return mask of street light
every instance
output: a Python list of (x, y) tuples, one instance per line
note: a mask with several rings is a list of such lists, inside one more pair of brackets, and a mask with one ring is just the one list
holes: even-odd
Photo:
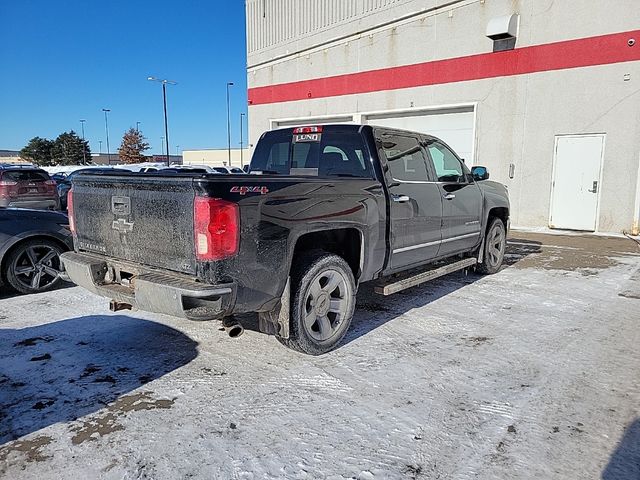
[(244, 166), (243, 161), (243, 118), (245, 115), (244, 113), (240, 113), (240, 152), (241, 168), (245, 167)]
[(141, 122), (137, 121), (136, 124), (136, 132), (139, 132), (139, 126)]
[(109, 141), (108, 118), (107, 114), (110, 112), (110, 109), (107, 109), (103, 108), (102, 111), (104, 112), (105, 120), (106, 138), (106, 142), (108, 159), (108, 163), (110, 166), (111, 162), (110, 150)]
[(166, 156), (167, 166), (171, 165), (170, 164), (169, 155), (169, 148), (168, 127), (167, 112), (166, 89), (166, 84), (175, 85), (177, 84), (177, 82), (165, 79), (159, 79), (150, 76), (146, 80), (159, 82), (162, 84), (163, 96), (164, 116), (165, 132), (166, 152)]
[(81, 124), (82, 136), (83, 145), (82, 143), (83, 154), (83, 164), (87, 165), (86, 164), (86, 153), (85, 140), (84, 123), (87, 121), (84, 119), (80, 119), (82, 120), (79, 120)]
[(231, 166), (231, 148), (230, 125), (230, 104), (229, 91), (229, 87), (235, 84), (232, 82), (227, 82), (226, 87), (227, 114), (227, 122), (228, 144), (228, 156), (229, 166)]

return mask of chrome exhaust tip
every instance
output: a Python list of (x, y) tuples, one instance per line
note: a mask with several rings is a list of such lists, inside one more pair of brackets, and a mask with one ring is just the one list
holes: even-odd
[(225, 330), (229, 336), (229, 337), (233, 338), (237, 338), (241, 336), (244, 332), (244, 329), (241, 324), (237, 323), (233, 324), (227, 325), (224, 326)]

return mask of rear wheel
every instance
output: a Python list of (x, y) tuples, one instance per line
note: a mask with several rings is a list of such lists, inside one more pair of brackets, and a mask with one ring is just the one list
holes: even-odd
[(483, 263), (477, 266), (477, 272), (484, 274), (492, 274), (497, 272), (500, 268), (504, 258), (506, 247), (506, 229), (503, 221), (499, 218), (493, 217), (490, 222), (485, 239), (484, 248)]
[(355, 307), (355, 280), (352, 272), (346, 261), (337, 255), (322, 253), (316, 253), (303, 258), (299, 265), (292, 274), (292, 299), (290, 317), (290, 335), (288, 339), (278, 338), (280, 342), (292, 349), (312, 355), (319, 355), (330, 351), (338, 345), (349, 328)]
[(62, 268), (60, 255), (63, 251), (61, 247), (52, 241), (43, 239), (41, 240), (29, 240), (17, 245), (7, 257), (5, 274), (8, 284), (19, 292), (25, 294), (42, 292), (52, 289), (61, 282), (60, 275)]

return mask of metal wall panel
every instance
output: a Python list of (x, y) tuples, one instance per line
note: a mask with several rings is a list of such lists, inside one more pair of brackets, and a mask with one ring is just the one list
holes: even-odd
[(409, 0), (259, 0), (247, 0), (246, 5), (248, 33), (248, 54), (278, 45), (282, 43), (322, 31), (328, 28), (358, 19), (368, 14), (396, 5), (409, 2)]

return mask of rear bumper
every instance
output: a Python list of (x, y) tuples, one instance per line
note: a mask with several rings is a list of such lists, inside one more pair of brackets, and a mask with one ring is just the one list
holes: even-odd
[(190, 276), (169, 272), (147, 269), (143, 267), (107, 257), (74, 252), (67, 252), (61, 256), (67, 275), (72, 282), (96, 294), (142, 310), (197, 320), (210, 320), (224, 317), (233, 309), (236, 288), (234, 284), (212, 285), (197, 282)]
[(47, 209), (59, 210), (59, 203), (57, 199), (50, 198), (46, 199), (20, 199), (2, 198), (0, 201), (0, 207), (26, 208), (29, 209), (42, 209), (49, 210)]

